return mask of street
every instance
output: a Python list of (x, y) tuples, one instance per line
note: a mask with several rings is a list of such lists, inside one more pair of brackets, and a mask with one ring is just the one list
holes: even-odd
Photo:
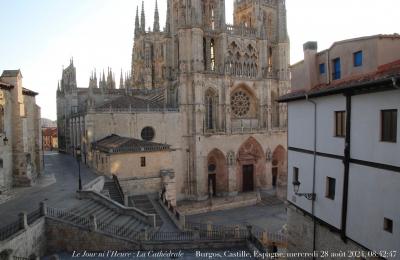
[[(0, 204), (0, 227), (12, 222), (16, 220), (19, 213), (24, 211), (28, 213), (38, 208), (41, 201), (45, 201), (48, 206), (64, 209), (69, 208), (74, 205), (76, 191), (78, 188), (78, 167), (77, 162), (72, 156), (55, 152), (46, 152), (44, 157), (45, 163), (45, 169), (35, 186), (27, 188), (15, 188), (12, 192), (12, 198), (4, 203)], [(81, 170), (82, 184), (85, 184), (97, 177), (89, 168), (81, 164)]]

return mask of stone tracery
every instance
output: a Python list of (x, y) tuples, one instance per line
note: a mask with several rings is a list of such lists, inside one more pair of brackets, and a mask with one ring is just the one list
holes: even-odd
[(241, 118), (245, 116), (249, 113), (250, 109), (250, 98), (247, 94), (242, 91), (236, 91), (231, 97), (231, 101), (232, 111), (235, 116), (239, 118)]

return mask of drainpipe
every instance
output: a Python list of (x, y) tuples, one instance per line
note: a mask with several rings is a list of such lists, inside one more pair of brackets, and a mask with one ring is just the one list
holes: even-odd
[[(317, 139), (317, 105), (315, 101), (309, 99), (308, 94), (305, 95), (306, 101), (312, 103), (314, 106), (314, 130), (313, 151), (313, 179), (312, 190), (312, 194), (315, 194), (315, 188), (316, 168), (316, 159)], [(315, 252), (316, 248), (316, 227), (315, 206), (315, 199), (314, 199), (310, 202), (312, 202), (312, 211), (311, 209), (313, 224), (313, 252)], [(313, 259), (315, 259), (315, 256), (313, 256)]]
[(344, 162), (344, 174), (343, 195), (342, 206), (341, 233), (341, 237), (342, 241), (346, 242), (347, 240), (346, 236), (347, 216), (348, 195), (349, 177), (350, 156), (351, 138), (350, 133), (351, 135), (351, 94), (347, 94), (346, 97), (346, 133), (345, 140), (344, 159), (343, 164)]

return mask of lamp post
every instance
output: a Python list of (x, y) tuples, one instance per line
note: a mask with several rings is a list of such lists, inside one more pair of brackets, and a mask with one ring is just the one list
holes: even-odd
[(78, 164), (79, 182), (79, 191), (83, 190), (82, 189), (81, 173), (80, 168), (81, 152), (81, 150), (79, 146), (75, 148), (77, 162)]
[(301, 184), (298, 180), (294, 180), (293, 183), (294, 192), (297, 196), (304, 197), (309, 200), (314, 201), (316, 198), (316, 194), (314, 193), (299, 193), (299, 188)]

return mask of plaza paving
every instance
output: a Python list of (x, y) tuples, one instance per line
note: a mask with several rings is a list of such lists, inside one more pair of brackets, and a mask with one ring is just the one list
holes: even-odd
[[(78, 187), (78, 174), (77, 163), (75, 159), (69, 155), (52, 152), (45, 153), (45, 170), (38, 182), (34, 187), (26, 188), (17, 188), (7, 195), (2, 195), (4, 202), (0, 204), (0, 227), (16, 220), (19, 213), (23, 211), (29, 212), (37, 209), (41, 201), (45, 201), (49, 206), (64, 209), (72, 208), (77, 202), (76, 197), (76, 191)], [(234, 225), (239, 224), (244, 225), (251, 224), (255, 230), (267, 230), (271, 232), (278, 232), (286, 222), (286, 215), (285, 206), (283, 202), (276, 199), (269, 194), (263, 194), (265, 199), (257, 205), (222, 211), (220, 211), (188, 216), (186, 221), (198, 223), (205, 223), (211, 220), (213, 224), (222, 225)], [(82, 183), (84, 184), (97, 177), (90, 169), (81, 164)], [(161, 231), (177, 231), (167, 218)], [(160, 215), (165, 215), (162, 211)]]
[[(61, 154), (54, 152), (46, 152), (44, 157), (45, 165), (45, 169), (35, 186), (27, 188), (17, 188), (6, 194), (1, 195), (0, 203), (0, 226), (3, 226), (16, 220), (19, 213), (24, 211), (29, 212), (38, 209), (40, 201), (45, 201), (50, 206), (65, 209), (69, 208), (76, 203), (75, 195), (78, 188), (78, 169), (76, 160), (71, 155)], [(82, 183), (84, 184), (97, 177), (92, 171), (85, 166), (81, 164), (81, 169)]]
[(206, 223), (208, 220), (217, 225), (226, 225), (233, 226), (238, 224), (243, 225), (247, 225), (249, 224), (253, 226), (254, 230), (265, 230), (271, 232), (276, 232), (280, 231), (287, 221), (285, 204), (274, 197), (272, 197), (272, 203), (270, 194), (264, 194), (265, 198), (257, 205), (227, 210), (206, 213), (195, 215), (187, 216), (187, 221), (197, 223)]

